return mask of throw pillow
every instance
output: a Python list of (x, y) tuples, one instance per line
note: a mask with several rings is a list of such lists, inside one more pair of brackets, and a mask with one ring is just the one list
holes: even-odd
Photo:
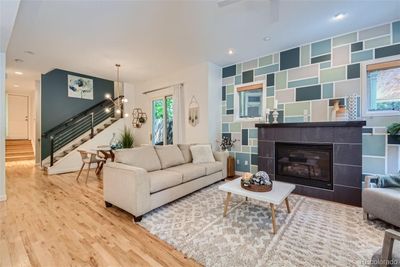
[(192, 145), (188, 144), (178, 144), (178, 146), (181, 151), (184, 158), (185, 163), (189, 163), (192, 162), (192, 155), (190, 150), (190, 146)]
[(215, 157), (214, 159), (213, 153), (211, 149), (211, 145), (194, 145), (190, 147), (191, 153), (192, 151), (193, 162), (194, 164), (201, 163), (210, 163), (215, 162)]
[(400, 174), (389, 174), (387, 175), (382, 175), (378, 176), (378, 181), (377, 185), (379, 188), (396, 187), (400, 187)]
[(158, 156), (160, 160), (162, 169), (164, 169), (185, 163), (184, 158), (180, 149), (175, 145), (167, 145), (165, 146), (155, 146), (156, 151)]

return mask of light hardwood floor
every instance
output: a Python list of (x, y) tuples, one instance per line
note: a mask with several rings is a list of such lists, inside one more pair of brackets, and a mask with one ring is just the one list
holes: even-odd
[(27, 160), (34, 160), (34, 153), (31, 141), (29, 140), (6, 140), (6, 162), (18, 161)]
[(44, 175), (38, 167), (34, 167), (32, 161), (6, 162), (7, 186), (7, 194), (8, 200), (0, 203), (0, 266), (197, 266), (198, 264), (189, 259), (166, 243), (153, 236), (143, 228), (133, 223), (131, 215), (115, 207), (105, 209), (102, 194), (102, 181), (97, 179), (92, 171), (87, 186), (82, 182), (78, 184), (74, 181), (77, 173), (49, 176)]

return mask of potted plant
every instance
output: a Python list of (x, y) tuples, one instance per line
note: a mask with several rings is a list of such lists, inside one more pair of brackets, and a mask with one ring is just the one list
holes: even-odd
[(120, 143), (123, 149), (124, 148), (132, 148), (134, 144), (134, 139), (133, 134), (131, 130), (131, 129), (126, 126), (125, 126), (123, 131), (120, 136)]
[(399, 134), (400, 130), (400, 123), (392, 123), (392, 124), (388, 126), (387, 131), (390, 135), (394, 136)]

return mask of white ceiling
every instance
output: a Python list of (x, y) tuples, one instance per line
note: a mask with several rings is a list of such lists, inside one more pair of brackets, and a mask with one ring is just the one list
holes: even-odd
[[(272, 23), (270, 11), (270, 1), (241, 1), (222, 8), (218, 7), (216, 0), (202, 1), (183, 0), (179, 1), (97, 1), (93, 0), (79, 1), (32, 1), (22, 0), (19, 9), (13, 33), (7, 51), (7, 87), (11, 88), (15, 84), (19, 84), (21, 89), (34, 89), (34, 80), (40, 79), (40, 74), (55, 68), (59, 68), (115, 80), (115, 63), (121, 63), (121, 80), (128, 82), (141, 81), (205, 61), (209, 61), (221, 66), (256, 57), (305, 43), (390, 21), (400, 18), (400, 0), (378, 0), (374, 1), (336, 0), (279, 0), (279, 21)], [(344, 12), (348, 15), (343, 21), (332, 22), (332, 16), (338, 12)], [(234, 48), (235, 55), (227, 55), (228, 48)], [(19, 77), (13, 73), (17, 70), (25, 74)], [(263, 41), (264, 36), (271, 36), (271, 41)], [(24, 59), (23, 63), (14, 62), (15, 58)], [(25, 54), (27, 50), (35, 52), (35, 55)]]

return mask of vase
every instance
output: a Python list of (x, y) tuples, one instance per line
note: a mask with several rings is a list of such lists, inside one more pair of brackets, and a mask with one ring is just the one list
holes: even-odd
[(356, 120), (357, 120), (357, 96), (354, 94), (347, 97), (347, 118), (349, 121)]
[(118, 140), (116, 138), (116, 133), (113, 133), (113, 135), (109, 143), (111, 149), (113, 149), (113, 150), (117, 148), (118, 144)]

